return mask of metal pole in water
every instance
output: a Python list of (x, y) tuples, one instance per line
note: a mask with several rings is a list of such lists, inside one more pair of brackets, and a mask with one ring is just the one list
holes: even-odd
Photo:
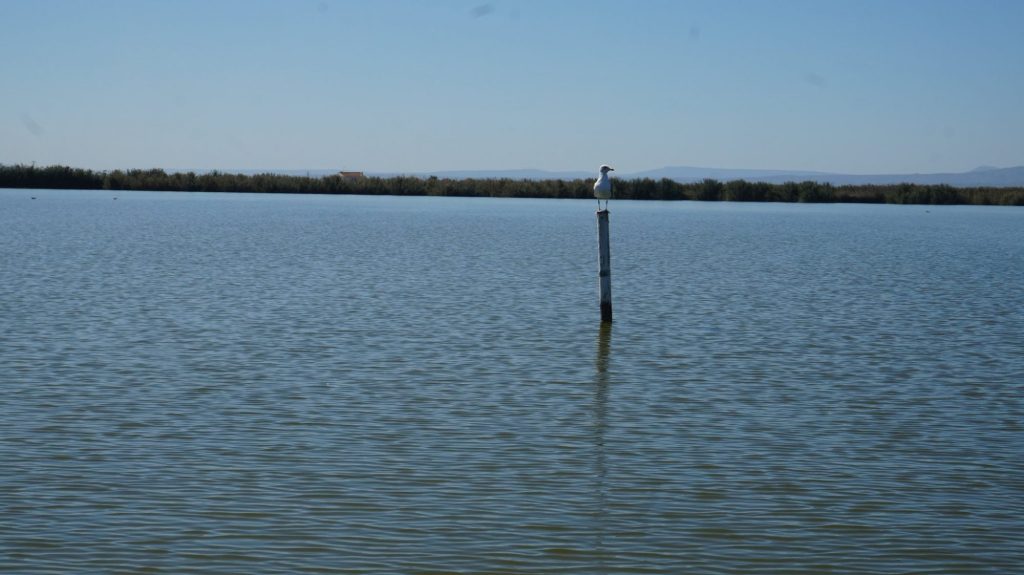
[(609, 220), (609, 213), (607, 209), (597, 211), (599, 250), (599, 285), (601, 322), (612, 322), (611, 274), (610, 263)]

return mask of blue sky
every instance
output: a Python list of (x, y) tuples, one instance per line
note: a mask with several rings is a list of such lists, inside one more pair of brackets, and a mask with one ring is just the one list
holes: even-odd
[(1002, 167), (1024, 165), (1024, 2), (1017, 0), (706, 0), (365, 1), (289, 0), (1, 0), (0, 5), (0, 163), (66, 164), (84, 168), (317, 169), (411, 172), (456, 169), (511, 169), (588, 170), (606, 162), (628, 173), (671, 165), (873, 173), (965, 171), (984, 164)]

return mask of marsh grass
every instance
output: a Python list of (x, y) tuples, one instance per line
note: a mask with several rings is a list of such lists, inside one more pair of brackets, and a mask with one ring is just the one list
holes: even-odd
[[(217, 172), (198, 174), (191, 172), (166, 172), (162, 169), (97, 171), (64, 166), (0, 165), (0, 188), (127, 190), (152, 191), (229, 192), (484, 197), (559, 198), (592, 198), (592, 180), (447, 179), (434, 177), (422, 178), (410, 176), (352, 178), (337, 176), (313, 177), (265, 173), (252, 175)], [(906, 183), (891, 185), (850, 185), (838, 186), (810, 181), (777, 184), (739, 180), (723, 182), (711, 179), (690, 183), (643, 178), (627, 180), (614, 180), (614, 197), (620, 199), (673, 201), (684, 200), (702, 201), (925, 204), (1024, 205), (1024, 188), (954, 187), (947, 185), (922, 185)]]

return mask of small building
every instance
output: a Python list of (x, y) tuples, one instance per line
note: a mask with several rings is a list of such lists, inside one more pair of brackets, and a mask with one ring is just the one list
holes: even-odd
[(340, 177), (350, 179), (359, 179), (365, 177), (363, 172), (359, 171), (340, 171), (337, 175)]

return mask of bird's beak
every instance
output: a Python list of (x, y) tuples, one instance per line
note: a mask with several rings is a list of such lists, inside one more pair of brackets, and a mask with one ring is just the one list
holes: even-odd
[(614, 168), (609, 167), (609, 171), (614, 171)]

